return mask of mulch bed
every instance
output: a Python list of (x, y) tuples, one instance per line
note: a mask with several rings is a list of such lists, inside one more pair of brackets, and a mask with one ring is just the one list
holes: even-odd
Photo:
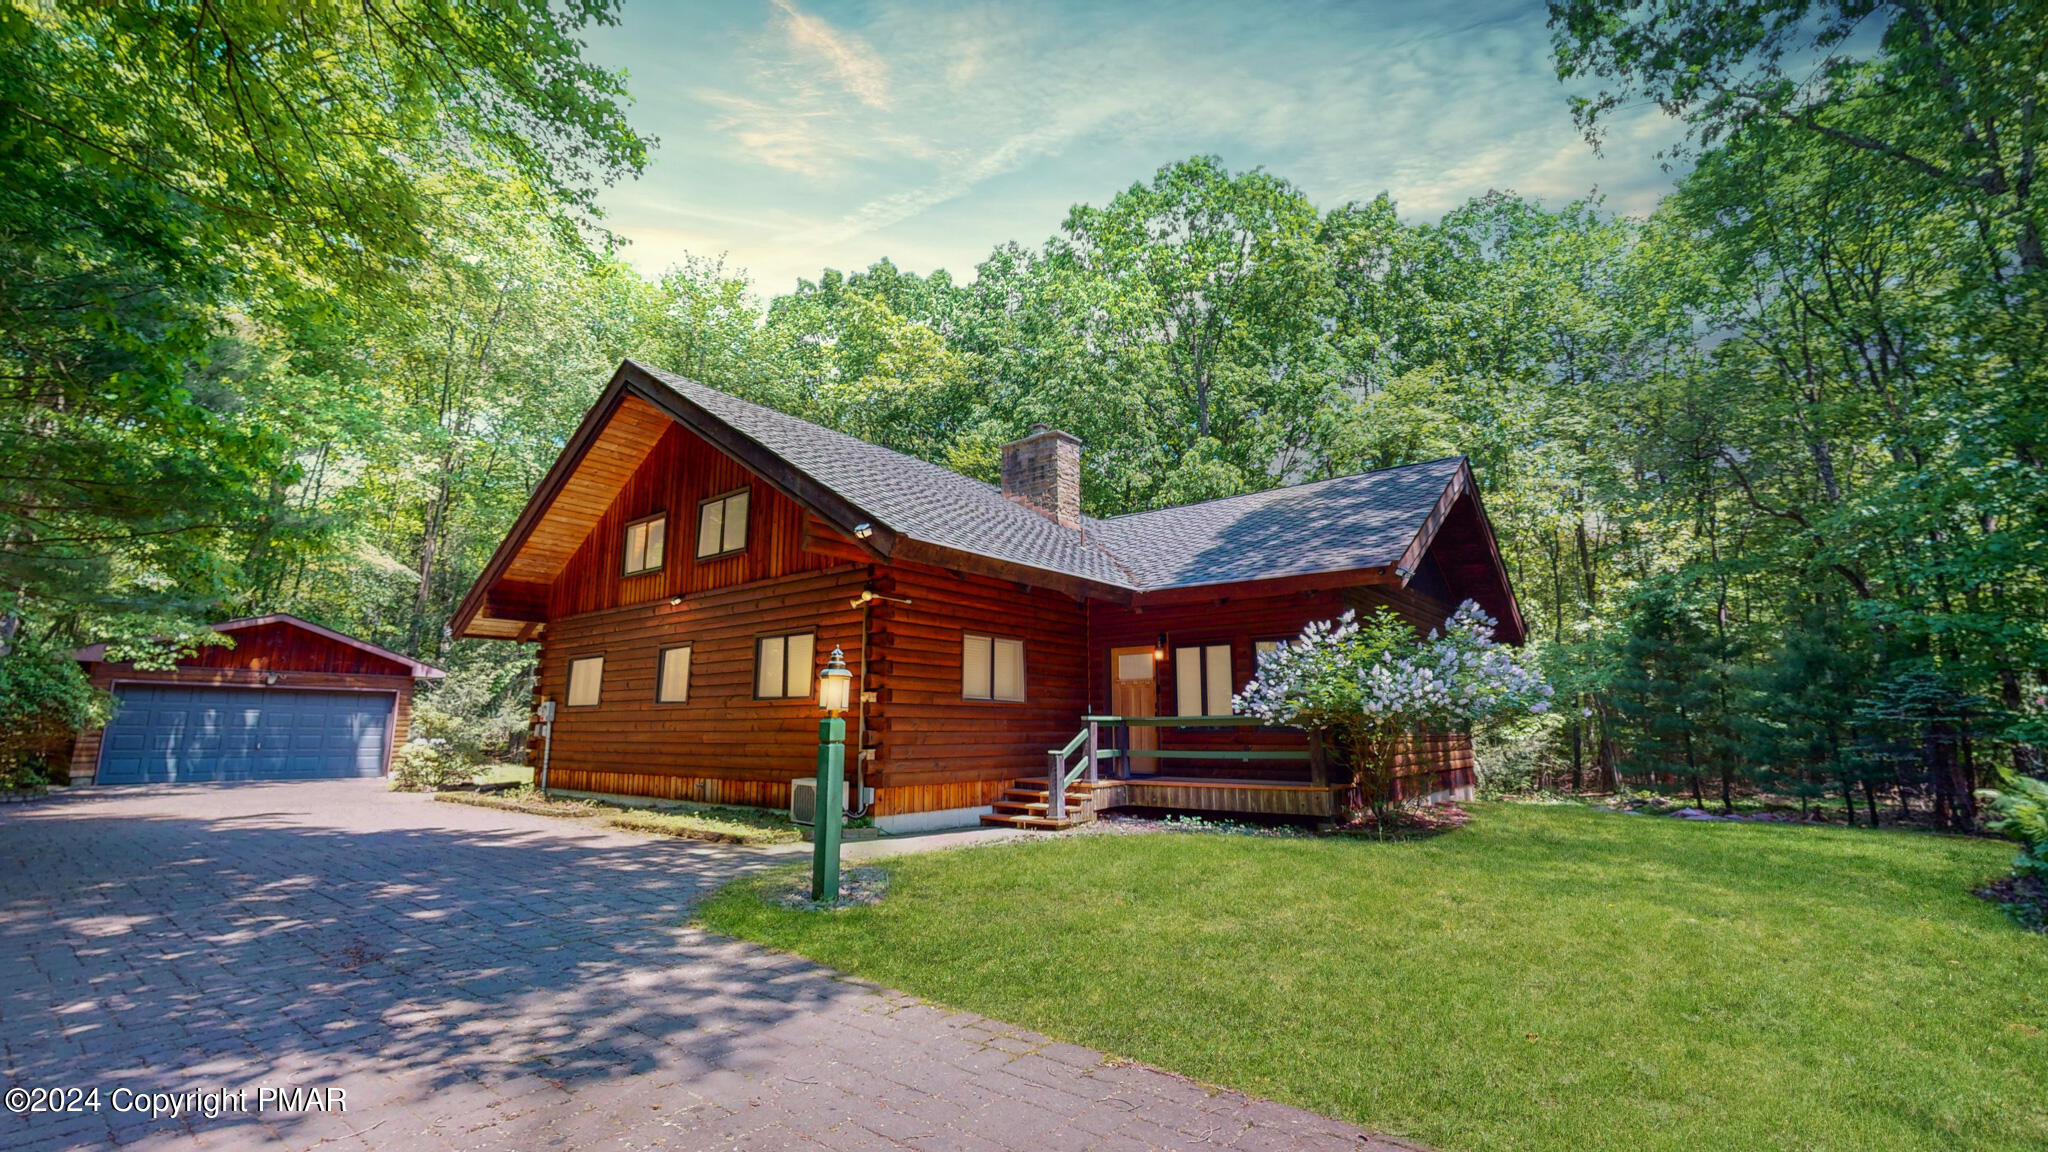
[(1299, 838), (1313, 835), (1307, 829), (1291, 824), (1256, 823), (1220, 817), (1206, 817), (1181, 814), (1148, 814), (1140, 812), (1116, 811), (1104, 814), (1095, 822), (1069, 830), (1068, 835), (1111, 834), (1196, 833), (1276, 838)]
[(763, 896), (766, 901), (781, 907), (806, 911), (824, 911), (877, 904), (886, 893), (889, 882), (889, 873), (882, 868), (863, 867), (842, 870), (838, 902), (814, 902), (810, 897), (810, 875), (808, 871), (793, 871), (788, 880), (764, 892)]
[(1419, 839), (1442, 834), (1464, 826), (1471, 821), (1471, 814), (1453, 801), (1393, 809), (1383, 827), (1370, 810), (1361, 811), (1354, 820), (1337, 826), (1334, 832), (1341, 835), (1379, 837), (1397, 839)]
[(1297, 823), (1268, 823), (1233, 819), (1226, 816), (1158, 815), (1111, 811), (1096, 822), (1072, 830), (1070, 834), (1108, 833), (1121, 834), (1168, 833), (1194, 833), (1276, 838), (1303, 838), (1325, 835), (1387, 839), (1422, 839), (1462, 827), (1471, 820), (1470, 814), (1454, 802), (1398, 808), (1392, 812), (1383, 832), (1368, 809), (1350, 822), (1335, 825), (1326, 832), (1316, 832)]
[(435, 801), (519, 812), (537, 815), (571, 818), (589, 818), (606, 814), (608, 810), (600, 806), (579, 801), (532, 798), (517, 798), (486, 793), (463, 791), (442, 791), (432, 794)]
[(2006, 876), (1974, 892), (1978, 897), (1997, 904), (2026, 929), (2036, 932), (2048, 933), (2048, 884), (2036, 877)]

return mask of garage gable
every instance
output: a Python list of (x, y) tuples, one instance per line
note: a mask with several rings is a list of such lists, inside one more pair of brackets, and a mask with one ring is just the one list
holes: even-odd
[(113, 696), (115, 713), (107, 728), (80, 734), (68, 764), (73, 782), (126, 783), (186, 783), (380, 776), (387, 769), (392, 748), (408, 737), (414, 683), (445, 677), (443, 670), (405, 655), (284, 613), (226, 621), (213, 627), (233, 644), (200, 648), (166, 669), (145, 669), (106, 661), (107, 645), (97, 644), (77, 651), (93, 683)]

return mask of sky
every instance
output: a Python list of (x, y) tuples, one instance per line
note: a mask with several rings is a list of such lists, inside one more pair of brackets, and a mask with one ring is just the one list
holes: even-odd
[(1551, 59), (1543, 3), (1500, 0), (1348, 3), (1187, 0), (1167, 6), (1120, 3), (933, 3), (922, 0), (733, 0), (722, 4), (626, 0), (620, 25), (589, 32), (588, 57), (628, 73), (635, 127), (660, 139), (645, 174), (604, 194), (607, 226), (629, 241), (623, 256), (651, 276), (693, 255), (745, 271), (764, 296), (785, 292), (825, 268), (860, 269), (884, 257), (918, 274), (945, 267), (963, 281), (1000, 242), (1043, 243), (1077, 202), (1099, 204), (1179, 158), (1214, 153), (1234, 171), (1258, 167), (1295, 182), (1322, 209), (1390, 192), (1406, 220), (1433, 219), (1471, 197), (1501, 188), (1555, 203), (1599, 191), (1611, 212), (1646, 213), (1672, 184), (1657, 156), (1681, 131), (1653, 107), (1620, 116), (1598, 154), (1577, 133)]

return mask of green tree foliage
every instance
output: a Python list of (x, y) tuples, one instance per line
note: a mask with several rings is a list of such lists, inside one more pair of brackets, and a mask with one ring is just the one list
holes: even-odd
[(1715, 629), (1680, 592), (1660, 582), (1643, 585), (1632, 597), (1620, 636), (1617, 671), (1608, 685), (1628, 768), (1647, 776), (1661, 774), (1683, 778), (1697, 802), (1704, 803), (1703, 780), (1718, 777), (1723, 806), (1732, 811), (1733, 750), (1730, 746), (1726, 644), (1718, 643)]
[(67, 773), (64, 757), (78, 728), (105, 722), (109, 712), (107, 694), (92, 687), (68, 648), (43, 639), (30, 639), (11, 645), (0, 657), (0, 791), (39, 785)]
[(2007, 779), (2005, 788), (1997, 790), (1982, 790), (1980, 797), (1996, 816), (1986, 824), (1990, 829), (2010, 835), (2021, 843), (2022, 849), (2013, 866), (2015, 873), (2048, 882), (2048, 782), (2026, 777), (2014, 776)]
[(876, 264), (822, 274), (766, 302), (724, 264), (691, 260), (650, 281), (621, 264), (588, 219), (593, 188), (640, 165), (646, 144), (622, 120), (620, 80), (579, 61), (575, 33), (613, 16), (609, 4), (423, 5), (393, 0), (344, 8), (0, 6), (0, 333), (9, 383), (0, 404), (0, 591), (23, 636), (190, 642), (192, 624), (230, 612), (292, 610), (451, 666), (443, 732), (471, 755), (513, 746), (531, 663), (518, 646), (451, 642), (447, 618), (617, 360), (626, 355), (991, 481), (1002, 444), (1043, 420), (1084, 440), (1083, 506), (1100, 516), (1454, 454), (1471, 456), (1558, 710), (1527, 733), (1576, 785), (1714, 788), (1724, 802), (1750, 780), (1877, 819), (1918, 811), (1966, 828), (1975, 784), (1996, 769), (2039, 775), (2048, 708), (2048, 379), (2037, 351), (2048, 317), (2038, 211), (2040, 6), (1560, 1), (1551, 7), (1560, 73), (1600, 88), (1576, 109), (1593, 137), (1624, 102), (1654, 99), (1689, 120), (1692, 169), (1648, 218), (1618, 218), (1596, 198), (1551, 206), (1497, 190), (1429, 221), (1404, 220), (1393, 197), (1320, 207), (1282, 176), (1197, 155), (1070, 213), (1043, 243), (1002, 243), (964, 280)]
[(613, 18), (612, 4), (370, 2), (351, 5), (0, 3), (0, 283), (0, 617), (28, 638), (182, 631), (236, 603), (278, 598), (278, 573), (333, 551), (329, 518), (288, 514), (306, 478), (307, 448), (386, 413), (335, 372), (297, 362), (377, 315), (380, 325), (407, 311), (406, 288), (457, 271), (446, 263), (460, 246), (489, 240), (474, 228), (477, 204), (542, 218), (558, 243), (578, 248), (597, 186), (643, 163), (646, 143), (623, 122), (620, 78), (581, 61), (578, 30)]

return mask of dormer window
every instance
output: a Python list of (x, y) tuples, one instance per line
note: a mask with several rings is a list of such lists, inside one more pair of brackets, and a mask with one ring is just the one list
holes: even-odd
[(740, 490), (705, 500), (699, 504), (699, 523), (696, 557), (700, 560), (717, 558), (744, 552), (747, 546), (747, 531), (749, 490)]
[(632, 575), (660, 570), (664, 565), (665, 547), (665, 514), (658, 514), (632, 522), (626, 526), (624, 537), (623, 574)]

